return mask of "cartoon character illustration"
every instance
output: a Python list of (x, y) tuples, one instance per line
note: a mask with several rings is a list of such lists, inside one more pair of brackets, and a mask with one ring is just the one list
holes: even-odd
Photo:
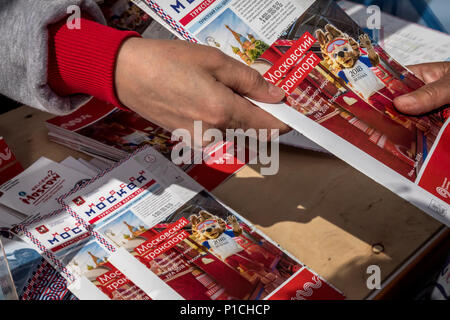
[(199, 215), (192, 215), (190, 219), (192, 226), (193, 235), (207, 248), (211, 251), (223, 261), (247, 277), (251, 276), (259, 280), (265, 285), (266, 289), (275, 285), (278, 275), (267, 268), (265, 268), (263, 263), (264, 259), (262, 250), (246, 250), (237, 243), (235, 238), (240, 236), (244, 232), (234, 216), (229, 216), (227, 220), (228, 224), (232, 227), (232, 230), (227, 229), (227, 223), (222, 219), (204, 210), (200, 210)]
[[(354, 39), (333, 26), (329, 24), (325, 26), (325, 31), (319, 28), (316, 32), (316, 36), (320, 44), (322, 55), (326, 63), (330, 66), (331, 70), (374, 108), (380, 112), (387, 115), (393, 120), (408, 129), (415, 129), (414, 124), (411, 120), (399, 114), (395, 109), (392, 100), (397, 96), (407, 93), (407, 89), (398, 91), (393, 90), (396, 86), (387, 87), (377, 76), (373, 68), (380, 66), (380, 57), (374, 48), (368, 35), (364, 34), (360, 35), (359, 39), (359, 43)], [(362, 55), (362, 47), (367, 53), (367, 55)]]

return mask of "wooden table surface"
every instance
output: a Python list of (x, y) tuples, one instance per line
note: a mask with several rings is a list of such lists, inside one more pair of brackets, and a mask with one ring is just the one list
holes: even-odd
[[(260, 176), (258, 165), (247, 166), (212, 192), (219, 198), (248, 219), (274, 240), (297, 257), (301, 261), (342, 291), (349, 299), (364, 299), (372, 292), (366, 286), (368, 265), (380, 265), (382, 279), (386, 279), (432, 237), (446, 228), (421, 211), (340, 160), (330, 155), (281, 146), (280, 155), (280, 172), (274, 176)], [(21, 107), (0, 116), (0, 132), (24, 167), (28, 167), (42, 155), (58, 162), (69, 156), (89, 158), (85, 155), (49, 141), (44, 121), (53, 115), (27, 107)], [(382, 244), (384, 252), (377, 254), (371, 249), (374, 244)]]

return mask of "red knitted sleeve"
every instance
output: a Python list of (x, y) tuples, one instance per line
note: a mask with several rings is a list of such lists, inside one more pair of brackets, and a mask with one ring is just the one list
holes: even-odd
[(80, 29), (69, 29), (64, 21), (49, 26), (48, 84), (58, 95), (65, 96), (80, 93), (87, 94), (108, 102), (117, 107), (123, 108), (115, 93), (114, 76), (117, 54), (124, 40), (130, 37), (140, 36), (137, 32), (121, 31), (100, 24), (85, 18), (81, 18)]

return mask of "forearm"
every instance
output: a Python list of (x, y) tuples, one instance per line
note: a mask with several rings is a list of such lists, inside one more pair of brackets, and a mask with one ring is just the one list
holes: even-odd
[(44, 110), (58, 114), (70, 112), (89, 99), (89, 95), (81, 95), (66, 97), (61, 97), (48, 86), (47, 72), (49, 39), (47, 26), (63, 19), (67, 16), (67, 8), (71, 5), (78, 5), (82, 11), (88, 14), (96, 21), (104, 23), (104, 18), (97, 4), (92, 0), (1, 0), (0, 8), (0, 93), (22, 103)]

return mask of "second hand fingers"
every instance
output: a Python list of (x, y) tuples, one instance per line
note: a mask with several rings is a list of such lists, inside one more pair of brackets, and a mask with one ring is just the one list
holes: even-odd
[(450, 72), (450, 62), (436, 62), (434, 63), (428, 63), (413, 65), (408, 66), (408, 70), (409, 69), (420, 79), (427, 84), (434, 82), (440, 79)]

